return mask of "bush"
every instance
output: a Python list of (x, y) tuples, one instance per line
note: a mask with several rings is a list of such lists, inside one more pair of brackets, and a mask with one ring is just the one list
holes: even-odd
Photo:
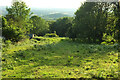
[(104, 42), (101, 43), (104, 44), (115, 44), (116, 42), (115, 38), (114, 40), (114, 35), (107, 35), (107, 33), (104, 33), (103, 36), (103, 38), (102, 38)]
[(17, 26), (12, 25), (10, 26), (6, 26), (8, 27), (3, 28), (3, 33), (2, 31), (3, 36), (7, 39), (5, 40), (9, 40), (17, 42), (25, 37), (23, 31), (21, 29), (17, 28), (15, 27)]
[(6, 40), (5, 43), (6, 44), (10, 44), (13, 43), (9, 40)]
[(49, 33), (45, 34), (44, 38), (45, 37), (60, 37), (55, 33)]
[(2, 46), (8, 47), (12, 42), (10, 40), (6, 40), (5, 43), (6, 44)]

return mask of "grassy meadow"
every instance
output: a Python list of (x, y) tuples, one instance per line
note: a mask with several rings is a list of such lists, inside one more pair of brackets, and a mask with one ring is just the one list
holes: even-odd
[(11, 44), (9, 41), (4, 44), (3, 42), (2, 59), (2, 78), (118, 78), (118, 73), (120, 70), (118, 67), (118, 64), (120, 60), (118, 58), (118, 53), (117, 48), (113, 45), (105, 45), (99, 44), (101, 45), (95, 44), (86, 44), (74, 42), (68, 38), (64, 37), (36, 37), (32, 39), (31, 40), (27, 39), (18, 43)]

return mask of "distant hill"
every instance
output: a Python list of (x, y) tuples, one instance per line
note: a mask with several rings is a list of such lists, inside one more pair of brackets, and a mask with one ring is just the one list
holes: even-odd
[(43, 19), (50, 20), (55, 20), (61, 17), (70, 17), (74, 16), (74, 11), (75, 13), (76, 9), (70, 9), (56, 8), (31, 8), (31, 10), (34, 14), (39, 16), (43, 18)]
[[(61, 17), (70, 17), (74, 16), (74, 11), (75, 13), (76, 9), (70, 9), (56, 8), (31, 8), (31, 12), (33, 12), (35, 16), (36, 15), (37, 15), (43, 18), (43, 19), (50, 20), (54, 20)], [(4, 6), (0, 6), (0, 15), (6, 16), (5, 15), (7, 14), (6, 7)]]
[(61, 17), (70, 17), (72, 16), (67, 14), (61, 13), (55, 13), (53, 14), (46, 15), (41, 17), (48, 20), (55, 20)]

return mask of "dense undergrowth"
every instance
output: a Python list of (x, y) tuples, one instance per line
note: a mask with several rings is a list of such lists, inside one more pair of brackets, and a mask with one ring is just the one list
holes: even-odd
[(37, 37), (35, 38), (30, 40), (26, 40), (15, 44), (3, 45), (2, 58), (2, 78), (118, 78), (118, 73), (120, 70), (119, 68), (118, 70), (118, 65), (119, 61), (118, 56), (118, 52), (115, 46), (111, 45), (107, 45), (89, 44), (85, 44), (72, 42), (69, 38), (64, 38), (56, 37), (58, 38), (41, 37)]

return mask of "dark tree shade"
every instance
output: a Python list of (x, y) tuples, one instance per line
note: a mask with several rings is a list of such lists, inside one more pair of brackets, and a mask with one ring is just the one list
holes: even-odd
[(52, 32), (56, 31), (56, 32), (59, 36), (63, 37), (68, 36), (66, 34), (68, 30), (72, 25), (73, 18), (71, 17), (62, 17), (64, 18), (60, 18), (58, 19), (50, 25), (50, 29)]

